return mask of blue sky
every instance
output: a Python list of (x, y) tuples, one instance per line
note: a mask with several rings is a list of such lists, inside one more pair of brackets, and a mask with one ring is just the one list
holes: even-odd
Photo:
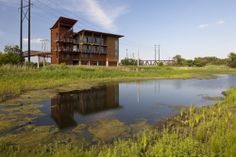
[[(126, 49), (128, 49), (128, 53), (130, 57), (134, 54), (135, 58), (139, 49), (141, 59), (154, 59), (154, 44), (161, 44), (161, 59), (167, 59), (171, 58), (177, 54), (179, 54), (186, 58), (193, 58), (196, 56), (217, 56), (222, 58), (227, 56), (230, 52), (236, 52), (236, 22), (235, 18), (236, 14), (236, 0), (145, 0), (55, 0), (32, 0), (33, 5), (32, 10), (32, 49), (41, 50), (40, 39), (50, 39), (50, 28), (60, 15), (80, 20), (73, 30), (78, 31), (84, 28), (121, 34), (126, 36), (120, 42), (120, 54), (121, 58), (126, 57)], [(19, 0), (0, 0), (0, 51), (3, 50), (5, 45), (14, 44), (19, 44), (19, 17), (20, 13), (18, 9), (19, 5)], [(27, 23), (25, 22), (24, 38), (27, 38)], [(24, 44), (25, 50), (28, 46)], [(28, 1), (24, 0), (25, 4)], [(25, 39), (25, 43), (28, 41)]]

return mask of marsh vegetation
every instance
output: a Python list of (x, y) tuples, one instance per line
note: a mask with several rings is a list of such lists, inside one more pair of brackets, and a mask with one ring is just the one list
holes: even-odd
[(155, 78), (159, 79), (164, 78), (190, 78), (194, 77), (199, 78), (212, 77), (211, 73), (212, 74), (230, 74), (236, 73), (236, 69), (227, 68), (223, 67), (217, 68), (218, 67), (208, 68), (186, 68), (164, 67), (121, 67), (108, 68), (102, 67), (91, 67), (69, 66), (64, 65), (54, 66), (49, 66), (45, 68), (38, 69), (33, 67), (27, 66), (20, 66), (4, 65), (0, 67), (0, 101), (19, 95), (27, 91), (41, 89), (46, 89), (59, 87), (63, 86), (67, 86), (69, 84), (75, 84), (79, 83), (84, 80), (102, 81), (113, 80), (142, 79)]
[[(21, 157), (42, 156), (69, 156), (102, 156), (100, 157), (109, 156), (155, 156), (235, 156), (236, 154), (236, 114), (236, 88), (227, 91), (225, 99), (223, 101), (219, 101), (214, 105), (207, 107), (203, 107), (197, 108), (193, 106), (187, 108), (183, 108), (179, 115), (168, 119), (157, 126), (149, 128), (148, 127), (134, 136), (127, 138), (118, 138), (108, 143), (100, 143), (93, 145), (89, 145), (85, 143), (72, 141), (73, 134), (64, 139), (60, 134), (53, 138), (58, 139), (50, 143), (46, 140), (50, 138), (48, 132), (57, 131), (49, 128), (50, 127), (36, 129), (32, 126), (24, 129), (29, 133), (21, 135), (16, 134), (0, 138), (0, 151), (3, 156), (17, 156)], [(115, 130), (118, 135), (122, 128), (123, 128), (122, 123), (115, 121), (112, 122), (115, 128), (121, 128)], [(93, 132), (103, 128), (107, 128), (106, 123), (101, 123), (101, 125), (91, 130)], [(41, 143), (31, 149), (29, 146), (33, 144), (32, 140), (38, 140), (41, 139)], [(102, 132), (97, 136), (101, 137), (104, 136)], [(83, 128), (83, 125), (78, 127)], [(15, 143), (23, 142), (19, 144)]]
[(135, 123), (130, 124), (115, 118), (108, 121), (104, 119), (98, 121), (94, 123), (81, 123), (71, 128), (62, 131), (60, 128), (52, 125), (38, 125), (34, 124), (35, 119), (46, 114), (41, 110), (42, 106), (41, 101), (53, 97), (59, 92), (67, 92), (72, 90), (87, 89), (98, 84), (113, 80), (129, 80), (140, 79), (185, 78), (208, 79), (215, 78), (215, 74), (232, 74), (236, 73), (236, 69), (217, 67), (194, 68), (170, 67), (123, 67), (115, 68), (67, 66), (63, 65), (57, 66), (49, 66), (45, 68), (37, 69), (33, 67), (17, 66), (4, 65), (0, 67), (0, 93), (2, 102), (0, 106), (0, 154), (3, 156), (17, 157), (48, 156), (106, 156), (174, 156), (235, 156), (236, 144), (236, 105), (236, 88), (231, 89), (224, 93), (225, 98), (216, 99), (212, 97), (204, 95), (200, 96), (206, 100), (217, 101), (214, 105), (201, 107), (191, 106), (178, 108), (178, 115), (163, 119), (156, 124), (151, 125), (145, 120), (136, 121)]

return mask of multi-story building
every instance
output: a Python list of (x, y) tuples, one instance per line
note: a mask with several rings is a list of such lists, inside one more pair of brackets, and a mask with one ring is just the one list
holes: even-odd
[(88, 30), (82, 30), (78, 32), (73, 32), (73, 27), (77, 22), (77, 20), (67, 18), (63, 17), (60, 17), (51, 29), (51, 44), (52, 64), (60, 64), (62, 63), (74, 65), (78, 64), (85, 65), (94, 65), (113, 66), (117, 66), (119, 59), (119, 38), (124, 37), (121, 35), (113, 34)]

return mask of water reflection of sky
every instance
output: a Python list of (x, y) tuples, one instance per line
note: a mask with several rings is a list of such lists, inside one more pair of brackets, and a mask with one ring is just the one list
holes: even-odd
[(222, 96), (221, 92), (231, 87), (236, 85), (236, 75), (220, 75), (222, 76), (216, 79), (202, 80), (191, 79), (185, 80), (154, 80), (130, 82), (125, 83), (109, 84), (101, 87), (83, 91), (77, 91), (66, 93), (60, 93), (51, 100), (46, 100), (40, 103), (44, 104), (42, 111), (46, 113), (46, 116), (38, 118), (35, 122), (37, 124), (50, 124), (55, 123), (62, 128), (69, 126), (72, 124), (78, 124), (82, 122), (91, 122), (103, 119), (112, 119), (117, 118), (126, 123), (133, 123), (138, 120), (145, 119), (150, 123), (155, 123), (161, 119), (179, 113), (172, 106), (194, 105), (199, 106), (212, 104), (214, 101), (204, 99), (203, 96), (217, 97)]

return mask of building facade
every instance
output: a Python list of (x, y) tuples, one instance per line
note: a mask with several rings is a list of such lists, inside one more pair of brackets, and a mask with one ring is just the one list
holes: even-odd
[(75, 20), (63, 17), (60, 17), (51, 29), (51, 51), (52, 59), (51, 64), (61, 64), (63, 63), (71, 65), (78, 65), (76, 64), (85, 65), (110, 66), (117, 66), (119, 61), (119, 38), (124, 37), (121, 35), (113, 34), (88, 30), (82, 30), (78, 32), (73, 32), (73, 26), (78, 22)]

